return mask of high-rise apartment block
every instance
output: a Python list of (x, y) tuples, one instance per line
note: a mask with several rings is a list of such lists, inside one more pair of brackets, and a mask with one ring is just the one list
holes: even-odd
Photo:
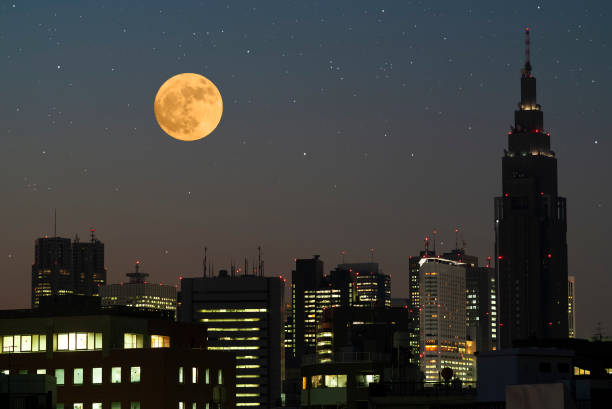
[(465, 382), (472, 382), (476, 380), (473, 344), (466, 340), (466, 279), (465, 264), (437, 257), (435, 258), (421, 258), (420, 263), (420, 298), (421, 302), (420, 321), (421, 368), (425, 375), (425, 382), (439, 382), (442, 369), (449, 368), (453, 370), (454, 376)]
[(181, 287), (178, 317), (180, 321), (204, 323), (208, 328), (208, 343), (207, 347), (209, 351), (233, 351), (236, 356), (236, 406), (258, 406), (270, 408), (280, 406), (281, 392), (281, 381), (284, 377), (284, 280), (279, 277), (270, 277), (228, 274), (224, 269), (215, 277), (185, 278), (181, 279)]
[(557, 170), (557, 161), (550, 145), (550, 135), (544, 128), (543, 113), (536, 99), (536, 79), (533, 75), (529, 55), (529, 31), (526, 30), (527, 56), (525, 64), (521, 71), (521, 99), (515, 112), (515, 121), (508, 134), (508, 147), (502, 160), (502, 195), (495, 200), (496, 266), (499, 279), (498, 288), (500, 319), (500, 339), (502, 349), (511, 347), (514, 340), (532, 338), (547, 339), (568, 337), (567, 286), (568, 284), (566, 199), (558, 195)]

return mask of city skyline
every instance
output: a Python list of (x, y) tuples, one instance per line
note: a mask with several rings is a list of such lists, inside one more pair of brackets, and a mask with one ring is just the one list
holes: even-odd
[[(483, 260), (494, 255), (493, 198), (501, 191), (501, 173), (499, 167), (518, 90), (523, 53), (521, 32), (527, 24), (532, 28), (534, 74), (539, 78), (539, 102), (545, 107), (559, 163), (560, 195), (568, 198), (569, 274), (576, 277), (577, 337), (590, 337), (598, 320), (610, 327), (600, 312), (612, 307), (605, 290), (612, 282), (601, 256), (612, 220), (608, 210), (612, 195), (603, 178), (611, 174), (609, 128), (604, 113), (612, 104), (606, 92), (612, 63), (606, 40), (612, 33), (605, 23), (612, 6), (599, 4), (589, 11), (567, 2), (539, 8), (529, 2), (470, 9), (448, 2), (431, 9), (395, 3), (319, 5), (248, 5), (239, 3), (166, 9), (161, 2), (116, 9), (101, 1), (98, 7), (30, 6), (17, 2), (1, 6), (1, 41), (8, 47), (2, 125), (6, 145), (0, 157), (5, 194), (0, 209), (5, 216), (5, 235), (0, 241), (0, 268), (3, 272), (2, 309), (28, 306), (35, 239), (53, 233), (53, 209), (58, 209), (58, 236), (72, 238), (94, 226), (105, 250), (108, 283), (119, 282), (137, 259), (157, 282), (177, 284), (179, 275), (200, 275), (204, 245), (217, 270), (246, 256), (256, 260), (258, 244), (263, 246), (267, 274), (289, 277), (294, 259), (320, 254), (327, 272), (341, 262), (344, 249), (347, 262), (367, 262), (374, 247), (374, 260), (393, 276), (393, 297), (408, 297), (408, 257), (422, 249), (423, 238), (437, 228), (439, 254), (454, 248), (457, 225), (467, 243), (467, 252)], [(218, 84), (227, 109), (217, 131), (195, 145), (172, 141), (156, 127), (152, 99), (160, 84), (173, 73), (202, 72)]]

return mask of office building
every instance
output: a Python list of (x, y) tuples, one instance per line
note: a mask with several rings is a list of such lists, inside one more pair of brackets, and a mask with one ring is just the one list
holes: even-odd
[(128, 283), (113, 284), (100, 287), (100, 297), (102, 307), (106, 307), (119, 305), (147, 310), (158, 310), (171, 311), (174, 316), (176, 316), (177, 304), (177, 288), (174, 286), (161, 284), (149, 283), (145, 280), (148, 274), (141, 271), (138, 261), (135, 266), (135, 271), (131, 273), (127, 273)]
[(47, 306), (31, 310), (0, 311), (0, 371), (5, 374), (53, 375), (57, 385), (57, 409), (123, 409), (170, 408), (209, 409), (214, 407), (235, 408), (235, 359), (233, 354), (225, 351), (210, 351), (206, 349), (206, 328), (203, 324), (175, 323), (161, 312), (151, 313), (135, 312), (126, 308), (116, 307), (110, 310), (90, 309), (72, 302), (71, 308), (63, 309)]
[(467, 255), (464, 248), (458, 248), (442, 254), (442, 258), (463, 263), (466, 273), (466, 328), (468, 341), (473, 341), (476, 352), (488, 351), (497, 349), (497, 334), (498, 328), (496, 282), (495, 271), (490, 264), (490, 257), (485, 267), (479, 267), (477, 256)]
[(420, 263), (420, 298), (421, 302), (420, 321), (421, 367), (425, 375), (426, 382), (439, 382), (442, 369), (447, 367), (453, 370), (454, 376), (465, 382), (472, 382), (476, 380), (474, 351), (472, 342), (466, 340), (466, 291), (465, 264), (437, 257), (435, 258), (421, 258)]
[(558, 195), (557, 170), (557, 161), (550, 145), (550, 135), (544, 128), (543, 113), (536, 99), (536, 79), (533, 75), (529, 55), (529, 31), (526, 30), (527, 58), (521, 73), (521, 98), (508, 138), (508, 147), (502, 159), (502, 196), (495, 198), (496, 267), (498, 278), (499, 319), (501, 348), (511, 348), (514, 340), (534, 337), (546, 339), (568, 337), (567, 286), (568, 279), (566, 230), (566, 199)]
[(70, 239), (57, 237), (44, 237), (36, 240), (35, 245), (35, 260), (32, 266), (32, 293), (31, 304), (32, 308), (38, 307), (41, 297), (48, 296), (54, 296), (70, 294), (74, 294), (74, 279), (72, 273), (72, 247)]
[(77, 235), (74, 242), (67, 238), (55, 237), (45, 237), (37, 239), (35, 243), (35, 260), (32, 266), (32, 279), (31, 283), (32, 293), (31, 304), (32, 308), (38, 308), (41, 297), (50, 296), (80, 295), (85, 296), (98, 296), (99, 288), (106, 284), (106, 270), (104, 266), (104, 244), (95, 238), (93, 228), (90, 242), (80, 242)]
[(569, 276), (568, 279), (568, 334), (569, 338), (576, 338), (576, 331), (575, 308), (575, 276)]
[(390, 276), (379, 272), (379, 263), (369, 262), (367, 263), (346, 263), (340, 264), (331, 272), (330, 277), (332, 283), (332, 287), (341, 291), (342, 297), (341, 305), (345, 306), (364, 307), (372, 308), (377, 307), (391, 307), (391, 283)]
[(99, 295), (99, 287), (106, 285), (106, 269), (104, 265), (104, 244), (97, 239), (94, 234), (95, 230), (91, 229), (91, 237), (89, 242), (81, 242), (77, 236), (72, 244), (72, 255), (73, 259), (72, 266), (72, 273), (74, 277), (74, 294), (86, 296)]
[(324, 281), (323, 266), (323, 262), (317, 254), (310, 259), (295, 259), (296, 269), (292, 271), (291, 294), (293, 321), (293, 326), (290, 330), (293, 338), (293, 349), (291, 352), (291, 357), (294, 362), (294, 366), (300, 367), (302, 355), (315, 354), (317, 320), (317, 304), (316, 300), (317, 290), (321, 289)]
[(428, 257), (435, 257), (434, 252), (429, 250), (428, 245), (429, 240), (426, 236), (425, 241), (425, 250), (420, 251), (419, 256), (409, 256), (409, 290), (408, 307), (413, 325), (410, 335), (410, 345), (413, 352), (413, 356), (412, 363), (417, 365), (420, 361), (418, 356), (420, 352), (420, 298), (420, 259)]
[(180, 321), (203, 323), (208, 326), (208, 351), (232, 351), (236, 356), (236, 403), (237, 407), (248, 406), (275, 407), (281, 404), (281, 382), (284, 377), (284, 280), (280, 277), (267, 277), (251, 275), (230, 275), (222, 269), (217, 277), (182, 278), (181, 287), (178, 317)]

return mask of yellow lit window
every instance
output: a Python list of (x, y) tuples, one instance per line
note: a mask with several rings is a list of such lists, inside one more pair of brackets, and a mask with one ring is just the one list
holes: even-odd
[(128, 349), (143, 348), (143, 334), (125, 333), (124, 336), (124, 349)]
[(151, 335), (151, 348), (169, 348), (170, 346), (170, 338), (169, 336), (157, 335)]
[(302, 390), (306, 390), (307, 388), (307, 377), (302, 377)]

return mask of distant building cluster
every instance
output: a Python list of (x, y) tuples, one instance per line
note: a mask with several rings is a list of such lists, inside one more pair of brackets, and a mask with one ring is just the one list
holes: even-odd
[(456, 242), (454, 250), (439, 254), (434, 239), (425, 238), (423, 249), (412, 249), (406, 256), (407, 288), (394, 288), (402, 297), (392, 297), (391, 277), (372, 256), (367, 262), (342, 263), (327, 271), (320, 256), (296, 259), (289, 285), (283, 275), (265, 276), (260, 250), (257, 266), (215, 271), (206, 264), (206, 248), (202, 272), (181, 279), (179, 286), (150, 283), (138, 262), (125, 283), (107, 284), (103, 244), (93, 233), (87, 242), (54, 236), (36, 239), (32, 272), (31, 309), (0, 311), (0, 408), (108, 409), (224, 409), (244, 407), (334, 409), (449, 408), (608, 408), (612, 397), (612, 343), (601, 334), (594, 340), (576, 339), (576, 278), (568, 276), (566, 199), (558, 195), (556, 160), (536, 97), (536, 81), (531, 72), (527, 31), (527, 60), (521, 72), (521, 97), (502, 161), (502, 195), (494, 199), (495, 255), (483, 264)]

